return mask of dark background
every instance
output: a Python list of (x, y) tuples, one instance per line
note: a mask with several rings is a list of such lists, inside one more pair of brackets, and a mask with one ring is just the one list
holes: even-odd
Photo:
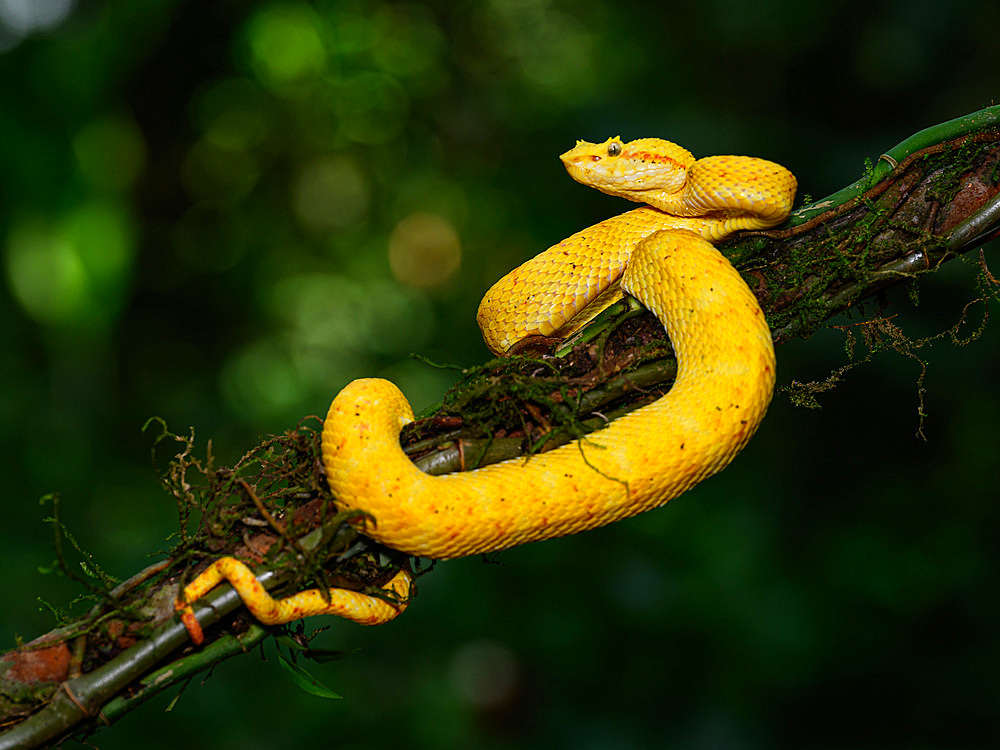
[[(0, 240), (2, 244), (0, 406), (4, 493), (0, 564), (5, 585), (0, 627), (4, 648), (53, 626), (37, 597), (67, 607), (78, 589), (38, 570), (54, 559), (43, 493), (60, 491), (68, 527), (110, 573), (124, 578), (146, 565), (176, 525), (175, 505), (159, 491), (141, 425), (155, 414), (181, 433), (191, 426), (224, 462), (306, 414), (323, 413), (332, 395), (352, 377), (378, 374), (399, 383), (418, 409), (437, 400), (454, 376), (407, 357), (411, 351), (464, 366), (487, 357), (473, 319), (479, 297), (494, 280), (526, 257), (627, 205), (571, 183), (556, 158), (578, 138), (665, 136), (700, 154), (747, 153), (782, 162), (799, 176), (800, 196), (820, 197), (860, 177), (865, 164), (916, 130), (994, 104), (1000, 81), (1000, 6), (971, 2), (559, 2), (555, 0), (471, 0), (449, 3), (0, 0)], [(813, 410), (795, 409), (780, 392), (760, 433), (730, 469), (663, 510), (586, 535), (508, 551), (495, 566), (473, 559), (445, 563), (420, 582), (420, 597), (400, 621), (375, 630), (331, 620), (318, 645), (354, 651), (344, 660), (312, 669), (345, 700), (323, 701), (294, 687), (269, 650), (220, 666), (205, 683), (193, 682), (169, 714), (165, 695), (96, 738), (100, 748), (257, 747), (548, 748), (986, 748), (1000, 744), (997, 440), (1000, 334), (991, 322), (980, 339), (961, 349), (945, 340), (919, 352), (928, 365), (888, 352), (857, 368)], [(946, 330), (975, 295), (977, 260), (957, 261), (920, 283), (916, 307), (904, 291), (888, 295), (895, 321), (914, 337)], [(779, 384), (822, 377), (848, 361), (843, 331), (829, 329), (779, 349)], [(922, 387), (926, 441), (917, 437)]]

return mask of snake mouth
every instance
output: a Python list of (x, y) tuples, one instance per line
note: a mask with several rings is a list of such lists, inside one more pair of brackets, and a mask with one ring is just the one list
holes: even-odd
[(680, 191), (686, 182), (688, 169), (695, 161), (690, 152), (672, 143), (656, 139), (641, 139), (624, 143), (617, 137), (600, 144), (580, 141), (560, 158), (571, 177), (576, 181), (613, 195), (640, 202), (648, 202), (647, 191), (655, 190), (670, 194)]

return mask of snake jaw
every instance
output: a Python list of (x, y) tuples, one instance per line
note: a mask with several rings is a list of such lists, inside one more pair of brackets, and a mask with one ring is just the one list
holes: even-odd
[(624, 142), (617, 136), (599, 144), (578, 141), (575, 147), (560, 157), (570, 176), (576, 181), (606, 193), (638, 202), (655, 204), (656, 198), (679, 193), (686, 183), (688, 168), (696, 161), (691, 153), (679, 146), (663, 139), (648, 138)]

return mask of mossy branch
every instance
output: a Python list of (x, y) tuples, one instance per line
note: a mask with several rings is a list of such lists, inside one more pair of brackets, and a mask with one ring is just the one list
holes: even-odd
[[(837, 314), (850, 313), (862, 318), (856, 326), (872, 349), (889, 346), (909, 355), (928, 340), (908, 340), (879, 310), (865, 312), (860, 306), (892, 285), (912, 282), (962, 254), (977, 248), (1000, 232), (1000, 107), (993, 107), (922, 131), (884, 154), (859, 181), (828, 197), (799, 208), (785, 225), (770, 231), (741, 234), (719, 245), (751, 286), (767, 316), (775, 344), (809, 336)], [(676, 367), (659, 321), (627, 300), (608, 309), (571, 342), (548, 343), (543, 367), (536, 359), (499, 360), (467, 372), (434, 416), (406, 430), (403, 441), (417, 464), (430, 473), (461, 470), (560, 445), (599, 425), (605, 417), (638, 407), (669, 389)], [(978, 302), (997, 298), (998, 286), (982, 260)], [(829, 383), (795, 384), (794, 396), (804, 405), (814, 403), (814, 393), (829, 387)], [(957, 338), (968, 304), (954, 327), (941, 333)]]
[[(256, 563), (266, 586), (280, 592), (310, 585), (376, 589), (407, 561), (360, 535), (364, 519), (337, 513), (319, 462), (319, 420), (309, 419), (284, 435), (267, 439), (231, 467), (216, 467), (209, 445), (204, 457), (197, 457), (193, 436), (180, 437), (162, 429), (155, 443), (178, 446), (162, 475), (163, 487), (179, 505), (179, 526), (175, 545), (161, 562), (112, 590), (101, 580), (91, 610), (0, 659), (1, 749), (49, 746), (109, 724), (150, 697), (231, 656), (241, 653), (274, 632), (250, 622), (230, 586), (220, 586), (196, 607), (196, 615), (215, 640), (202, 649), (192, 650), (172, 607), (179, 587), (201, 564), (227, 553)], [(772, 231), (743, 234), (721, 245), (760, 299), (777, 343), (808, 336), (833, 316), (852, 311), (890, 285), (910, 282), (997, 235), (1000, 222), (1000, 106), (924, 130), (883, 155), (856, 184), (798, 210), (786, 225)], [(519, 356), (498, 360), (466, 372), (435, 412), (406, 429), (402, 442), (417, 464), (432, 474), (461, 470), (550, 448), (569, 441), (666, 392), (676, 370), (671, 349), (658, 322), (627, 299), (606, 311), (571, 342), (547, 347), (542, 358)], [(877, 310), (857, 325), (870, 349), (889, 345), (909, 354), (914, 346)], [(996, 299), (999, 285), (982, 260), (978, 300)], [(798, 389), (804, 403), (829, 382)], [(55, 519), (57, 551), (63, 560), (63, 528)]]

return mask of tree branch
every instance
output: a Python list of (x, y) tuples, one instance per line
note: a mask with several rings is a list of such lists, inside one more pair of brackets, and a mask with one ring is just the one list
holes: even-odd
[[(854, 184), (796, 211), (780, 229), (742, 234), (718, 245), (749, 283), (768, 318), (775, 344), (809, 336), (834, 315), (860, 312), (858, 306), (893, 285), (913, 281), (988, 240), (1000, 221), (1000, 107), (994, 107), (921, 131), (889, 151)], [(442, 412), (405, 430), (404, 441), (418, 466), (431, 473), (462, 470), (557, 446), (595, 428), (607, 418), (640, 406), (665, 392), (675, 373), (675, 362), (658, 320), (624, 301), (607, 310), (568, 344), (560, 342), (545, 349), (553, 357), (541, 365), (534, 359), (498, 360), (471, 372), (446, 397)], [(986, 273), (982, 298), (995, 297), (998, 291)], [(874, 336), (885, 318), (875, 314), (867, 333)], [(896, 346), (904, 344), (892, 330)]]
[[(177, 589), (201, 564), (228, 553), (257, 563), (266, 587), (288, 592), (309, 585), (354, 587), (374, 591), (407, 561), (357, 534), (358, 517), (338, 514), (326, 487), (319, 459), (319, 422), (309, 419), (287, 434), (263, 441), (232, 467), (216, 467), (209, 448), (205, 458), (195, 458), (194, 439), (165, 432), (156, 440), (180, 445), (162, 476), (164, 490), (175, 498), (179, 512), (179, 540), (163, 562), (108, 593), (105, 588), (91, 611), (4, 655), (0, 664), (0, 708), (6, 729), (0, 736), (0, 749), (42, 747), (111, 723), (156, 693), (252, 646), (275, 631), (250, 623), (230, 586), (220, 586), (195, 607), (201, 625), (224, 624), (208, 633), (217, 639), (201, 650), (186, 651), (187, 635), (173, 613)], [(1000, 214), (1000, 106), (924, 130), (879, 158), (862, 179), (835, 194), (798, 210), (781, 229), (741, 235), (719, 246), (742, 272), (763, 305), (776, 343), (808, 336), (834, 315), (858, 311), (860, 304), (892, 285), (915, 280), (996, 235)], [(609, 309), (570, 342), (546, 346), (544, 358), (515, 355), (465, 372), (438, 410), (406, 429), (402, 441), (419, 466), (432, 474), (461, 470), (561, 445), (665, 393), (676, 370), (670, 347), (657, 320), (627, 299)], [(862, 323), (871, 346), (908, 344), (879, 315)], [(997, 298), (997, 282), (982, 264), (980, 300)], [(56, 518), (57, 544), (62, 559), (62, 529)]]

